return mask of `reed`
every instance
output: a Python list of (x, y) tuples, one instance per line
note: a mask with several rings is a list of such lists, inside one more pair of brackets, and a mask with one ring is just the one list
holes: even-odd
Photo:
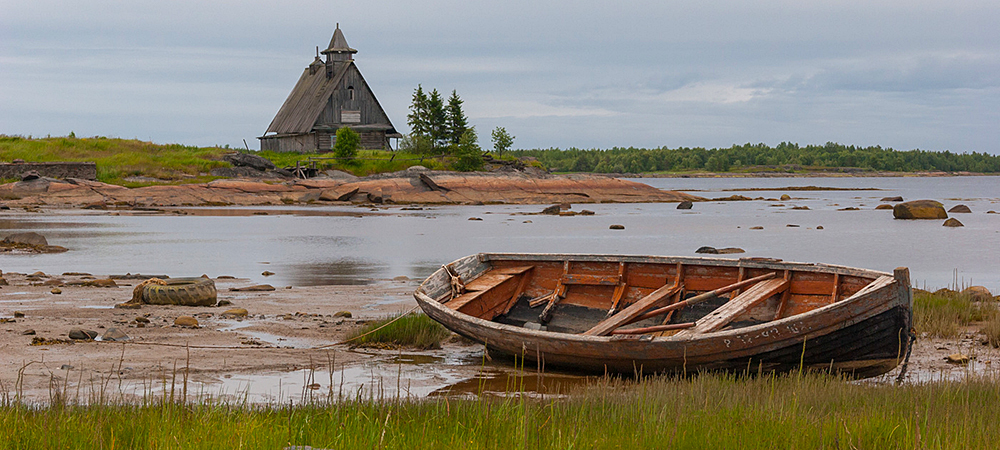
[(424, 314), (409, 313), (402, 315), (394, 315), (384, 319), (371, 322), (353, 333), (348, 338), (354, 345), (363, 346), (390, 347), (413, 347), (421, 349), (427, 349), (440, 348), (442, 342), (452, 334), (439, 323), (431, 319)]
[[(962, 329), (981, 322), (991, 323), (1000, 321), (996, 302), (974, 302), (967, 296), (952, 290), (943, 289), (932, 293), (920, 290), (914, 290), (914, 326), (917, 332), (929, 337), (951, 338), (957, 336)], [(1000, 322), (993, 326), (1000, 327)]]
[(259, 406), (207, 402), (190, 404), (162, 401), (38, 407), (10, 403), (0, 406), (0, 449), (96, 448), (277, 449), (293, 445), (321, 448), (449, 449), (594, 448), (717, 448), (721, 449), (828, 448), (936, 448), (993, 449), (1000, 436), (1000, 428), (994, 419), (1000, 411), (1000, 385), (993, 378), (899, 386), (874, 382), (854, 383), (830, 376), (807, 374), (750, 376), (707, 374), (686, 378), (660, 377), (636, 380), (600, 379), (567, 398), (538, 399), (523, 395), (469, 399), (348, 399), (334, 402)]

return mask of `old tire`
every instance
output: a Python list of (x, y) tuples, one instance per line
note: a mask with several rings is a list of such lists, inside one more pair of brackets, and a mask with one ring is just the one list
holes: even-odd
[(143, 302), (148, 304), (161, 305), (204, 306), (211, 306), (215, 304), (217, 299), (217, 291), (213, 280), (202, 277), (194, 278), (173, 278), (164, 280), (166, 285), (151, 284), (146, 286), (143, 291)]

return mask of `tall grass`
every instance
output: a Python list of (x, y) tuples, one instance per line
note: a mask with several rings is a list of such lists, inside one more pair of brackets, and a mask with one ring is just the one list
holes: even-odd
[(993, 449), (1000, 438), (1000, 428), (995, 419), (1000, 413), (1000, 383), (990, 380), (899, 386), (850, 383), (835, 377), (816, 375), (777, 375), (746, 378), (734, 375), (703, 375), (690, 378), (655, 378), (638, 381), (602, 380), (564, 399), (533, 399), (527, 396), (483, 397), (476, 400), (350, 399), (334, 403), (260, 406), (211, 403), (195, 404), (161, 403), (36, 407), (10, 404), (0, 407), (0, 449), (180, 448), (191, 449), (243, 448), (276, 449), (291, 445), (307, 445), (317, 448), (450, 449), (607, 448), (820, 449), (868, 449)]
[(30, 138), (0, 135), (0, 160), (10, 161), (18, 158), (30, 162), (73, 161), (94, 161), (97, 165), (99, 181), (114, 184), (125, 184), (123, 179), (132, 176), (144, 176), (168, 180), (181, 180), (206, 176), (212, 168), (229, 166), (220, 157), (229, 150), (217, 147), (195, 147), (176, 144), (155, 144), (132, 139), (107, 138), (103, 137), (85, 138), (68, 137)]
[[(222, 155), (235, 150), (221, 147), (197, 147), (174, 144), (157, 144), (131, 139), (98, 137), (88, 138), (66, 137), (30, 138), (0, 135), (0, 161), (11, 161), (18, 158), (30, 162), (75, 161), (91, 161), (97, 163), (97, 180), (107, 183), (135, 187), (159, 183), (124, 181), (128, 177), (139, 176), (154, 178), (168, 182), (205, 182), (217, 178), (207, 174), (214, 168), (231, 166), (222, 159)], [(400, 152), (364, 150), (358, 152), (357, 159), (350, 161), (323, 159), (317, 161), (317, 168), (345, 170), (359, 176), (403, 170), (414, 165), (423, 165), (431, 169), (445, 169), (448, 163), (443, 159)], [(278, 167), (294, 167), (298, 161), (302, 166), (310, 166), (309, 157), (328, 157), (332, 154), (280, 153), (265, 151), (255, 153), (270, 160)]]
[(442, 341), (452, 334), (439, 323), (422, 314), (409, 313), (401, 316), (397, 315), (369, 323), (360, 329), (352, 333), (348, 338), (353, 345), (364, 346), (412, 347), (424, 349), (440, 348)]
[[(931, 337), (951, 338), (957, 336), (962, 328), (981, 322), (996, 322), (1000, 321), (997, 302), (974, 302), (969, 297), (958, 292), (943, 289), (933, 293), (919, 290), (914, 291), (914, 326), (918, 333)], [(1000, 327), (1000, 323), (994, 325)]]

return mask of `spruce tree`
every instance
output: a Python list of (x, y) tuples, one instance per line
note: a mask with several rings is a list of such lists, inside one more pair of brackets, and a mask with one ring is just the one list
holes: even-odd
[(457, 91), (454, 89), (448, 101), (446, 112), (447, 120), (447, 130), (448, 138), (451, 144), (459, 144), (463, 135), (468, 128), (468, 121), (462, 109), (463, 100), (457, 95)]
[(427, 103), (427, 110), (428, 134), (434, 143), (435, 147), (440, 147), (449, 142), (448, 138), (447, 117), (442, 98), (437, 89), (434, 89), (429, 96)]
[(410, 112), (407, 116), (407, 122), (410, 128), (412, 136), (429, 136), (430, 132), (430, 125), (428, 121), (429, 117), (429, 100), (427, 96), (424, 92), (421, 85), (418, 84), (418, 88), (414, 91), (410, 108)]

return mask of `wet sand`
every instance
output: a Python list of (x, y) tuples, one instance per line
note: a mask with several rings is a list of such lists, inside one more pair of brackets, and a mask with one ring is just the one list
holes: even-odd
[[(0, 326), (0, 396), (20, 395), (31, 401), (48, 401), (56, 394), (87, 402), (104, 392), (105, 398), (133, 398), (164, 395), (173, 387), (176, 395), (182, 395), (184, 375), (188, 376), (188, 393), (190, 397), (242, 399), (244, 395), (254, 402), (302, 400), (304, 395), (401, 395), (405, 396), (464, 395), (486, 391), (504, 392), (516, 370), (504, 361), (485, 361), (480, 347), (457, 337), (446, 342), (441, 350), (421, 351), (401, 349), (353, 349), (336, 344), (367, 321), (410, 310), (415, 304), (410, 295), (418, 280), (379, 280), (373, 285), (356, 286), (277, 287), (271, 292), (233, 292), (230, 288), (252, 285), (247, 279), (216, 279), (219, 299), (233, 303), (222, 307), (143, 306), (138, 310), (112, 308), (131, 297), (132, 287), (141, 280), (117, 280), (118, 288), (60, 286), (62, 294), (51, 294), (52, 286), (33, 285), (24, 274), (4, 273), (10, 285), (0, 288)], [(967, 375), (994, 374), (993, 365), (1000, 367), (1000, 351), (984, 345), (972, 329), (956, 340), (920, 339), (916, 344), (907, 373), (908, 382), (963, 379)], [(527, 367), (528, 376), (517, 382), (531, 391), (562, 395), (570, 385), (587, 383), (590, 378), (551, 372), (537, 379)], [(81, 341), (31, 346), (33, 338), (68, 340), (68, 332), (76, 327), (103, 333), (116, 327), (130, 337), (126, 342)], [(200, 327), (195, 329), (173, 326), (174, 318), (184, 315), (197, 317)], [(955, 352), (975, 357), (968, 366), (947, 364), (945, 358)], [(229, 308), (246, 308), (250, 315), (244, 319), (222, 319), (221, 314)], [(86, 280), (87, 276), (47, 274), (67, 282)], [(873, 381), (891, 382), (897, 370)], [(351, 311), (352, 318), (334, 317), (338, 311)], [(150, 322), (141, 324), (135, 319), (141, 317)]]

